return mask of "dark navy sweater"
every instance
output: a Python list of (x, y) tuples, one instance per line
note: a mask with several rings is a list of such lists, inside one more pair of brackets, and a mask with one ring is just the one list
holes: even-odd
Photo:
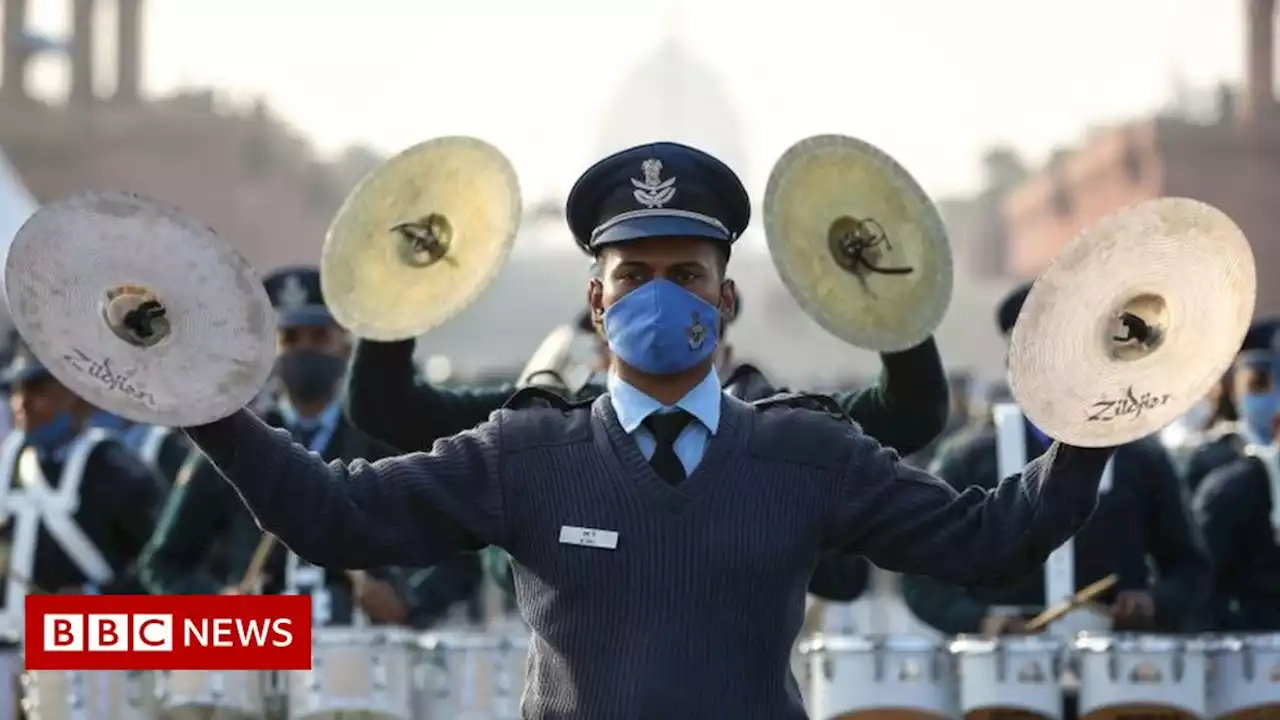
[[(260, 522), (302, 557), (329, 567), (431, 566), (464, 551), (492, 545), (505, 549), (514, 560), (518, 604), (533, 633), (523, 714), (525, 718), (594, 720), (736, 718), (786, 720), (806, 717), (788, 659), (803, 616), (806, 583), (821, 552), (839, 550), (863, 555), (887, 570), (928, 575), (957, 584), (1003, 584), (1039, 568), (1049, 553), (1082, 525), (1094, 509), (1101, 472), (1111, 452), (1059, 446), (989, 492), (973, 488), (962, 493), (901, 461), (847, 421), (823, 413), (779, 405), (755, 406), (724, 396), (720, 428), (697, 469), (678, 489), (659, 479), (621, 426), (606, 395), (587, 408), (501, 411), (476, 429), (437, 442), (432, 451), (371, 463), (326, 464), (246, 412), (187, 432), (237, 489)], [(615, 550), (559, 542), (563, 526), (617, 532)]]

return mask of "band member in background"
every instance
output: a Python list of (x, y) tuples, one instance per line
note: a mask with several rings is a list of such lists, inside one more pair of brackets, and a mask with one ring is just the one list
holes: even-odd
[[(1280, 468), (1280, 446), (1273, 431), (1270, 442), (1246, 446), (1242, 456), (1210, 472), (1200, 485), (1195, 496), (1194, 507), (1213, 560), (1215, 575), (1213, 613), (1217, 629), (1232, 632), (1280, 632)], [(1264, 384), (1244, 380), (1239, 383), (1245, 389), (1261, 391)], [(1280, 408), (1272, 417), (1273, 427), (1280, 423)]]
[(164, 480), (166, 489), (172, 486), (191, 451), (189, 444), (181, 433), (161, 426), (137, 424), (103, 410), (98, 410), (88, 419), (88, 424), (115, 433), (126, 447)]
[(1234, 366), (1229, 374), (1229, 396), (1233, 401), (1237, 422), (1224, 421), (1212, 424), (1199, 439), (1189, 457), (1183, 479), (1193, 495), (1208, 474), (1243, 457), (1246, 447), (1252, 445), (1262, 447), (1270, 444), (1275, 436), (1273, 419), (1280, 410), (1280, 392), (1275, 381), (1277, 354), (1272, 340), (1280, 329), (1280, 319), (1267, 319), (1253, 323), (1247, 334)]
[[(1103, 596), (1114, 630), (1177, 632), (1202, 629), (1211, 579), (1206, 549), (1191, 516), (1187, 497), (1164, 449), (1153, 439), (1145, 439), (1117, 448), (1110, 473), (1111, 487), (1102, 486), (1097, 510), (1074, 539), (1074, 579), (1077, 591), (1113, 573), (1120, 576), (1116, 589)], [(994, 588), (967, 588), (922, 577), (903, 578), (903, 596), (916, 616), (945, 634), (986, 632), (992, 634), (1019, 632), (1027, 620), (1045, 607), (1045, 578), (1043, 568), (1037, 568), (1017, 582)], [(999, 480), (997, 434), (993, 423), (965, 429), (943, 445), (931, 470), (957, 490), (994, 487)], [(996, 317), (1001, 331), (1007, 340), (1031, 287), (1029, 283), (1014, 291), (1001, 303)], [(1026, 458), (1046, 456), (1053, 442), (1022, 416)], [(1148, 557), (1155, 561), (1155, 580), (1151, 579)]]
[(789, 662), (811, 569), (823, 551), (864, 555), (886, 569), (932, 575), (957, 584), (990, 584), (1031, 573), (1094, 512), (1101, 474), (1113, 451), (1062, 445), (992, 491), (957, 492), (881, 447), (821, 396), (784, 396), (750, 405), (723, 393), (712, 365), (722, 319), (734, 313), (727, 267), (730, 245), (747, 226), (751, 202), (735, 173), (701, 150), (660, 142), (617, 153), (587, 170), (569, 195), (567, 217), (576, 238), (603, 262), (600, 277), (588, 284), (593, 311), (616, 357), (608, 379), (609, 392), (587, 407), (499, 411), (492, 420), (420, 452), (372, 464), (328, 465), (245, 411), (186, 432), (222, 473), (263, 525), (296, 552), (326, 567), (430, 566), (491, 545), (513, 555), (518, 602), (533, 631), (523, 712), (526, 717), (763, 717), (798, 720), (806, 716)]
[[(24, 595), (37, 592), (84, 593), (142, 593), (133, 564), (152, 532), (162, 499), (162, 481), (123, 447), (111, 433), (88, 427), (87, 420), (95, 410), (60, 383), (28, 351), (19, 347), (0, 379), (0, 390), (7, 393), (15, 427), (0, 443), (0, 504), (6, 519), (0, 531), (0, 581), (3, 585), (0, 637), (21, 638)], [(21, 668), (20, 653), (12, 646), (0, 647), (0, 712), (6, 712), (16, 704), (11, 680)]]
[[(378, 459), (390, 451), (348, 425), (342, 418), (339, 390), (350, 347), (347, 335), (332, 319), (321, 297), (318, 271), (311, 268), (285, 268), (265, 278), (264, 285), (279, 314), (277, 372), (283, 391), (263, 417), (270, 425), (287, 429), (296, 441), (327, 460)], [(162, 519), (141, 560), (142, 576), (150, 591), (159, 594), (238, 593), (243, 576), (263, 535), (236, 495), (204, 457), (194, 452), (168, 499)], [(377, 570), (355, 587), (347, 574), (316, 568), (291, 556), (284, 547), (277, 545), (267, 565), (262, 590), (269, 593), (298, 592), (318, 597), (316, 624), (349, 624), (356, 607), (377, 623), (406, 624), (413, 612), (399, 571)]]

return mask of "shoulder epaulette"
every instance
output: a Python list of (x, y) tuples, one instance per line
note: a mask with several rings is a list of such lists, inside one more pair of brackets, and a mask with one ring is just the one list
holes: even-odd
[(751, 403), (755, 408), (763, 410), (782, 407), (808, 410), (823, 413), (845, 421), (849, 419), (847, 415), (838, 403), (830, 396), (812, 393), (783, 392)]
[(552, 408), (566, 411), (589, 405), (594, 399), (572, 400), (550, 388), (539, 386), (527, 386), (514, 392), (503, 405), (503, 409), (519, 410), (537, 408)]

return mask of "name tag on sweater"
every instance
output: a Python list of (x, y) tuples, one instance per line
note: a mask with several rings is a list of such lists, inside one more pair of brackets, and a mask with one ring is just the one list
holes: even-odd
[(617, 548), (618, 532), (571, 526), (562, 526), (559, 539), (560, 543), (588, 547), (593, 547), (612, 550)]

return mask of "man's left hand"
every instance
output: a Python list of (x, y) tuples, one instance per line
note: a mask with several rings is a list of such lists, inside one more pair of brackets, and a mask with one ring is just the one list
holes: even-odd
[(353, 584), (353, 591), (357, 602), (370, 619), (380, 623), (405, 625), (408, 617), (408, 606), (390, 583), (367, 576)]
[(1114, 625), (1116, 630), (1139, 630), (1148, 628), (1154, 623), (1156, 609), (1154, 599), (1149, 592), (1137, 590), (1127, 590), (1119, 593), (1111, 608)]

